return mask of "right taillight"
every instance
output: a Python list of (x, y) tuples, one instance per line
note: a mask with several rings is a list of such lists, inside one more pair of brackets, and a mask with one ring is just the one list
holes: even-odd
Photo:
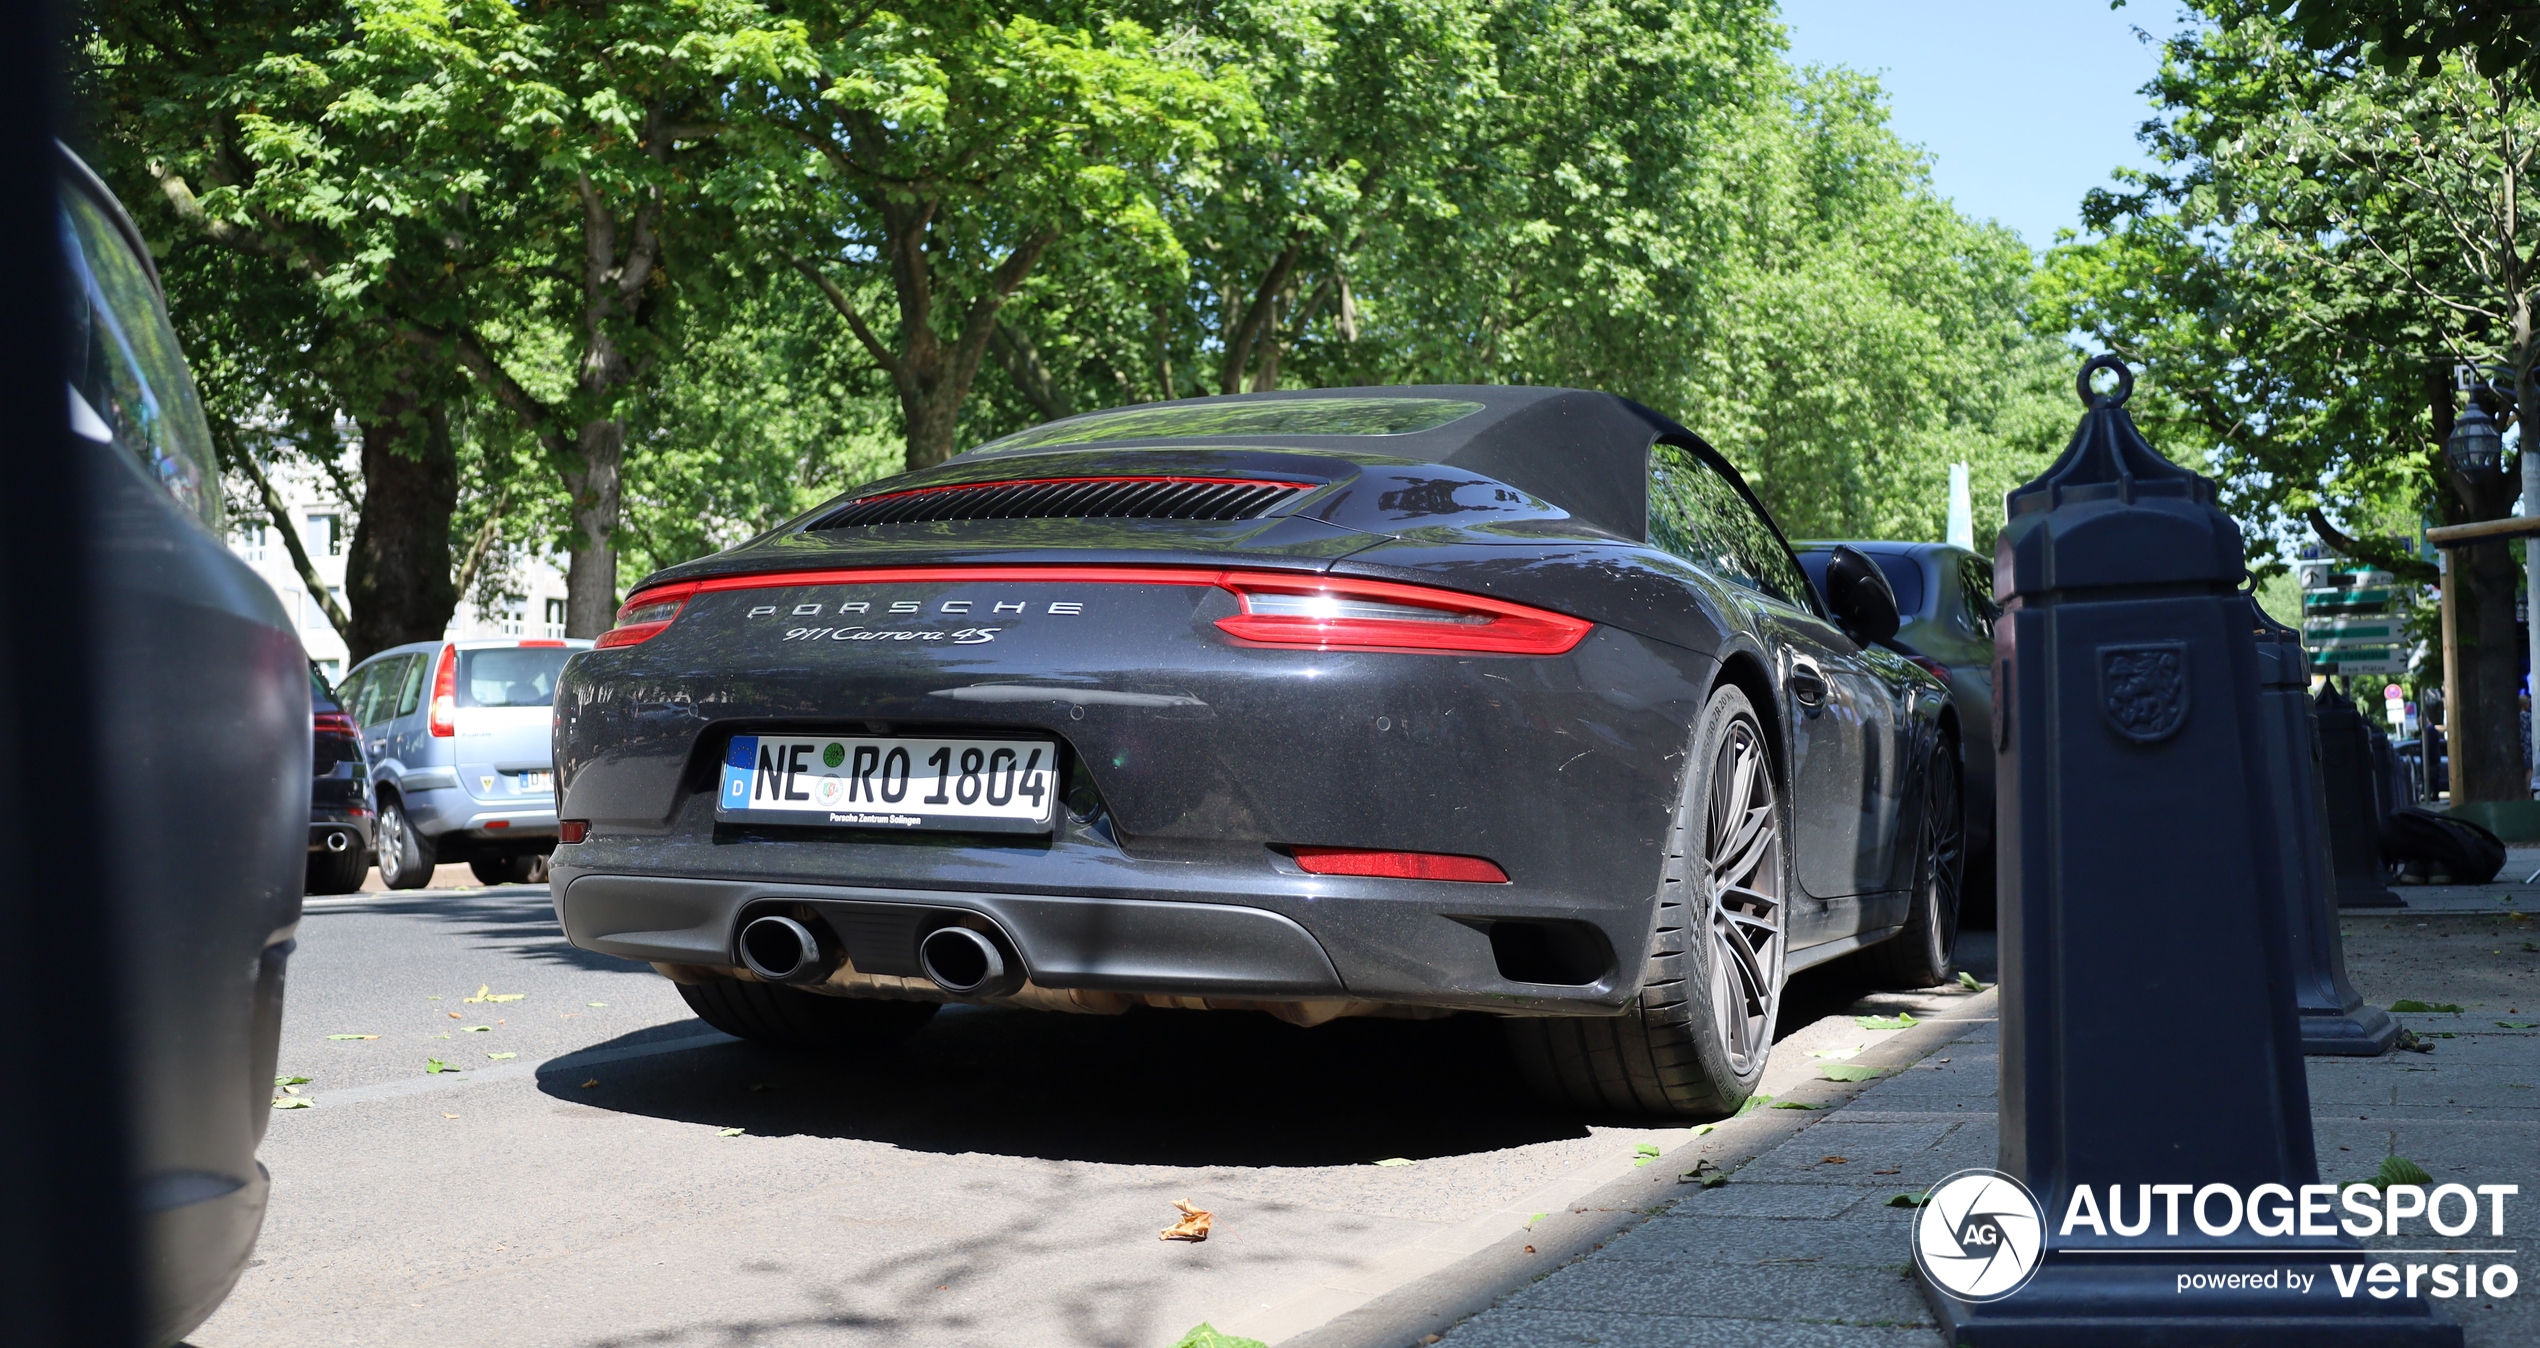
[(656, 589), (631, 596), (621, 608), (614, 627), (596, 638), (593, 645), (598, 648), (613, 648), (641, 643), (657, 635), (674, 621), (698, 588), (693, 583)]
[(1233, 571), (1220, 576), (1216, 583), (1235, 592), (1245, 611), (1217, 621), (1219, 629), (1247, 644), (1315, 649), (1554, 656), (1572, 650), (1594, 625), (1583, 619), (1492, 598), (1390, 582)]
[(1480, 883), (1508, 883), (1508, 877), (1502, 868), (1488, 859), (1463, 855), (1309, 846), (1299, 846), (1289, 849), (1300, 869), (1310, 874), (1317, 874)]

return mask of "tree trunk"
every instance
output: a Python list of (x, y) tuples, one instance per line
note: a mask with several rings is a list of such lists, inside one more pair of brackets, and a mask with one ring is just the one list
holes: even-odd
[(595, 637), (613, 626), (618, 601), (617, 554), (613, 536), (620, 521), (621, 477), (625, 426), (622, 419), (606, 418), (585, 423), (578, 438), (579, 466), (563, 473), (571, 498), (572, 533), (567, 576), (567, 636), (577, 638)]
[(441, 637), (447, 629), (458, 599), (451, 573), (449, 527), (458, 491), (456, 459), (445, 412), (418, 399), (406, 381), (359, 421), (365, 498), (347, 559), (346, 588), (351, 620), (346, 638), (351, 661), (357, 662), (386, 647)]
[[(2456, 643), (2460, 705), (2449, 708), (2453, 800), (2528, 800), (2530, 794), (2521, 741), (2518, 699), (2522, 639), (2515, 621), (2517, 570), (2508, 545), (2497, 543), (2455, 549), (2453, 574), (2463, 592), (2455, 598)], [(2504, 512), (2499, 509), (2481, 518), (2500, 518)]]

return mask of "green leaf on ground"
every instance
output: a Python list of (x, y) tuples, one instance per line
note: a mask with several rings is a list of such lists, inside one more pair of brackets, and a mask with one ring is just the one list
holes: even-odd
[(1985, 985), (1978, 980), (1970, 973), (1962, 970), (1957, 975), (1956, 981), (1961, 986), (1970, 991), (1980, 992), (1985, 990)]
[(1773, 1102), (1773, 1096), (1757, 1094), (1749, 1097), (1733, 1117), (1741, 1117), (1745, 1115), (1770, 1106)]
[(2459, 1014), (2463, 1009), (2460, 1005), (2445, 1003), (2428, 1003), (2414, 999), (2403, 999), (2393, 1001), (2388, 1009), (2393, 1012), (2412, 1013), (2438, 1013)]
[(464, 1003), (504, 1003), (522, 1000), (527, 994), (515, 993), (495, 994), (490, 992), (490, 985), (481, 985), (475, 995), (462, 998)]
[(303, 1109), (313, 1107), (314, 1102), (312, 1098), (304, 1096), (287, 1096), (274, 1099), (271, 1103), (273, 1109)]
[(313, 1078), (297, 1075), (280, 1075), (275, 1078), (274, 1083), (275, 1087), (289, 1087), (310, 1083)]
[(1724, 1170), (1708, 1159), (1698, 1160), (1693, 1169), (1680, 1173), (1678, 1183), (1694, 1183), (1705, 1189), (1715, 1188), (1727, 1183), (1727, 1176)]
[(1204, 1322), (1190, 1329), (1171, 1348), (1269, 1348), (1262, 1341), (1225, 1334)]
[(424, 1070), (429, 1074), (440, 1074), (446, 1072), (453, 1072), (459, 1070), (436, 1058), (427, 1058), (427, 1064)]
[(1872, 1080), (1884, 1075), (1883, 1070), (1871, 1066), (1842, 1063), (1832, 1063), (1821, 1066), (1821, 1075), (1828, 1080), (1840, 1082), (1855, 1082)]
[(1859, 1028), (1877, 1030), (1899, 1030), (1916, 1026), (1921, 1023), (1909, 1013), (1900, 1013), (1896, 1017), (1854, 1016), (1854, 1022)]
[(1778, 1109), (1809, 1110), (1821, 1110), (1829, 1107), (1824, 1104), (1803, 1102), (1792, 1100), (1786, 1100), (1774, 1103), (1773, 1108)]
[(1637, 1158), (1633, 1163), (1636, 1168), (1645, 1165), (1662, 1154), (1660, 1148), (1652, 1144), (1646, 1143), (1640, 1143), (1635, 1145), (1635, 1154)]
[(2423, 1168), (2409, 1159), (2395, 1155), (2385, 1157), (2374, 1178), (2380, 1186), (2403, 1184), (2423, 1186), (2432, 1183), (2432, 1176)]
[(1863, 1051), (1863, 1045), (1853, 1047), (1804, 1051), (1807, 1056), (1823, 1059), (1839, 1061), (1851, 1058)]
[(1543, 1212), (1537, 1212), (1530, 1215), (1525, 1225), (1525, 1229), (1531, 1230), (1532, 1226), (1548, 1214)]
[(1377, 1160), (1371, 1163), (1378, 1167), (1405, 1167), (1417, 1164), (1410, 1158), (1394, 1157)]
[(463, 1032), (489, 1032), (494, 1028), (489, 1025), (463, 1026)]
[(1689, 1130), (1690, 1136), (1698, 1138), (1712, 1132), (1718, 1125), (1714, 1123), (1704, 1123), (1695, 1126)]
[(731, 1127), (718, 1130), (718, 1136), (725, 1137), (732, 1137), (743, 1136), (745, 1129), (737, 1127)]
[(515, 1058), (519, 1055), (515, 1052), (490, 1052), (485, 1055), (490, 1060), (507, 1060)]
[(1885, 1206), (1901, 1208), (1918, 1208), (1924, 1205), (1928, 1198), (1928, 1190), (1918, 1193), (1900, 1193), (1886, 1200)]
[(374, 1040), (380, 1037), (374, 1034), (331, 1034), (324, 1037), (331, 1041), (343, 1041)]

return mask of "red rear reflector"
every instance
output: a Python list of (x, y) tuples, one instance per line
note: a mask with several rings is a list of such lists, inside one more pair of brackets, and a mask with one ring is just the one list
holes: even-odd
[(1461, 855), (1300, 846), (1290, 849), (1300, 868), (1308, 873), (1393, 878), (1486, 883), (1508, 883), (1508, 876), (1498, 865), (1486, 859)]
[(445, 644), (440, 654), (430, 706), (429, 731), (435, 737), (452, 737), (455, 733), (455, 674), (456, 652), (454, 646)]
[(588, 820), (561, 820), (559, 824), (559, 842), (567, 844), (579, 844), (587, 838), (589, 828)]
[(512, 825), (510, 820), (490, 820), (485, 823), (484, 827), (489, 830), (506, 829)]

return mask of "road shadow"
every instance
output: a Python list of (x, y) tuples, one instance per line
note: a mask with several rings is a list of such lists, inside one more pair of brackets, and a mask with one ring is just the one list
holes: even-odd
[(466, 890), (425, 889), (361, 894), (356, 901), (311, 905), (304, 910), (304, 922), (322, 922), (332, 915), (392, 915), (456, 927), (455, 935), (471, 940), (480, 951), (504, 957), (602, 972), (623, 972), (647, 967), (644, 963), (576, 948), (567, 942), (557, 921), (548, 889), (542, 885), (519, 885)]
[(616, 1111), (776, 1135), (863, 1139), (935, 1154), (981, 1153), (1065, 1161), (1188, 1166), (1323, 1166), (1487, 1152), (1587, 1133), (1581, 1120), (1540, 1107), (1525, 1096), (1497, 1026), (1482, 1015), (1431, 1021), (1352, 1019), (1303, 1030), (1257, 1013), (1138, 1010), (1110, 1017), (953, 1006), (901, 1046), (852, 1056), (792, 1052), (749, 1043), (720, 1044), (541, 1076), (540, 1089), (559, 1099)]

